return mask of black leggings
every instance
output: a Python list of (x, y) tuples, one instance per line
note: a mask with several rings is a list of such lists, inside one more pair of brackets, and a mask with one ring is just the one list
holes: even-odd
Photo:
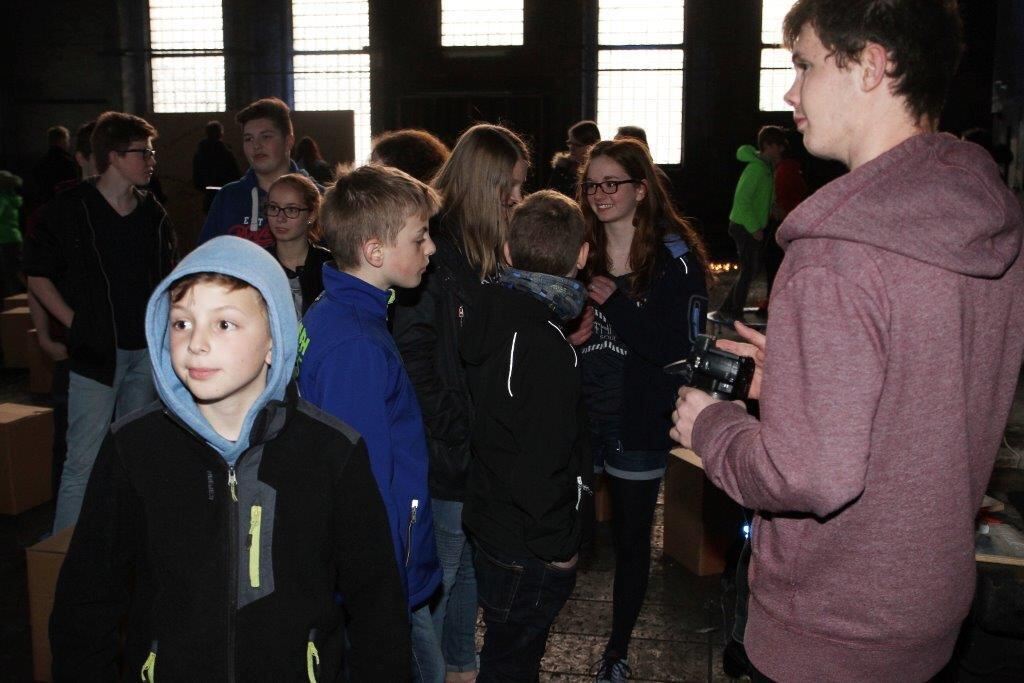
[(661, 479), (644, 480), (627, 480), (608, 475), (612, 512), (611, 523), (616, 559), (613, 593), (613, 615), (611, 636), (605, 652), (621, 658), (626, 658), (632, 632), (642, 607), (649, 581), (652, 525)]

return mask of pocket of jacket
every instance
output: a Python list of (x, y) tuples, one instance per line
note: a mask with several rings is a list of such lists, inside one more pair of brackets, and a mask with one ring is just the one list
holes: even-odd
[(478, 599), (488, 619), (500, 623), (507, 621), (518, 591), (524, 570), (522, 566), (506, 563), (494, 558), (477, 546), (475, 552)]

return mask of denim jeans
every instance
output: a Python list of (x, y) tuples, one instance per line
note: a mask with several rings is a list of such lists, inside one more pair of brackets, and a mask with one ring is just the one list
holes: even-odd
[(414, 683), (443, 683), (445, 678), (445, 663), (442, 653), (440, 639), (435, 629), (429, 601), (411, 613), (412, 672)]
[(437, 555), (443, 571), (442, 593), (433, 613), (435, 629), (440, 638), (447, 671), (458, 672), (474, 671), (478, 668), (475, 645), (475, 633), (477, 609), (477, 587), (473, 563), (472, 550), (461, 523), (463, 503), (433, 498), (431, 502), (432, 506)]
[(474, 549), (480, 603), (486, 628), (480, 659), (479, 683), (504, 683), (536, 681), (551, 625), (575, 588), (577, 568), (560, 568), (536, 558), (515, 558), (486, 549), (477, 544)]
[(113, 386), (108, 386), (73, 372), (69, 374), (67, 452), (58, 495), (53, 534), (76, 524), (93, 464), (114, 416), (119, 418), (156, 400), (148, 351), (144, 349), (130, 351), (117, 349), (117, 362)]

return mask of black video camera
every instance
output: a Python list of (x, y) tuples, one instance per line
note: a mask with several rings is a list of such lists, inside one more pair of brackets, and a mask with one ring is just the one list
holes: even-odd
[(737, 355), (715, 347), (716, 338), (705, 335), (699, 335), (694, 343), (689, 357), (665, 366), (664, 372), (682, 377), (684, 384), (704, 391), (716, 399), (725, 400), (746, 399), (756, 369), (752, 358)]

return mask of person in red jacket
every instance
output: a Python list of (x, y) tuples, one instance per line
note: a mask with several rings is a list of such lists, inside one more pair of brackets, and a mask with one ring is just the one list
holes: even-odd
[(760, 400), (760, 420), (740, 406), (688, 387), (679, 391), (671, 436), (701, 455), (708, 478), (743, 506), (755, 509), (749, 577), (750, 593), (744, 643), (756, 681), (921, 681), (931, 679), (949, 660), (963, 619), (969, 612), (975, 585), (974, 524), (1009, 414), (1024, 351), (1024, 261), (1021, 257), (1024, 223), (1019, 202), (1002, 183), (996, 165), (982, 148), (934, 131), (962, 50), (962, 25), (953, 0), (798, 0), (785, 18), (784, 33), (797, 73), (786, 98), (810, 154), (843, 162), (851, 171), (819, 190), (788, 215), (777, 236), (787, 255), (777, 278), (765, 336), (737, 324), (747, 343), (719, 343), (722, 348), (754, 357), (758, 369), (749, 397)]
[(775, 277), (781, 265), (784, 253), (778, 245), (776, 238), (779, 226), (785, 219), (809, 194), (808, 188), (804, 179), (800, 162), (792, 153), (788, 139), (773, 170), (774, 195), (771, 214), (767, 228), (763, 257), (767, 284), (766, 300), (762, 307), (767, 310), (767, 299), (770, 295)]

